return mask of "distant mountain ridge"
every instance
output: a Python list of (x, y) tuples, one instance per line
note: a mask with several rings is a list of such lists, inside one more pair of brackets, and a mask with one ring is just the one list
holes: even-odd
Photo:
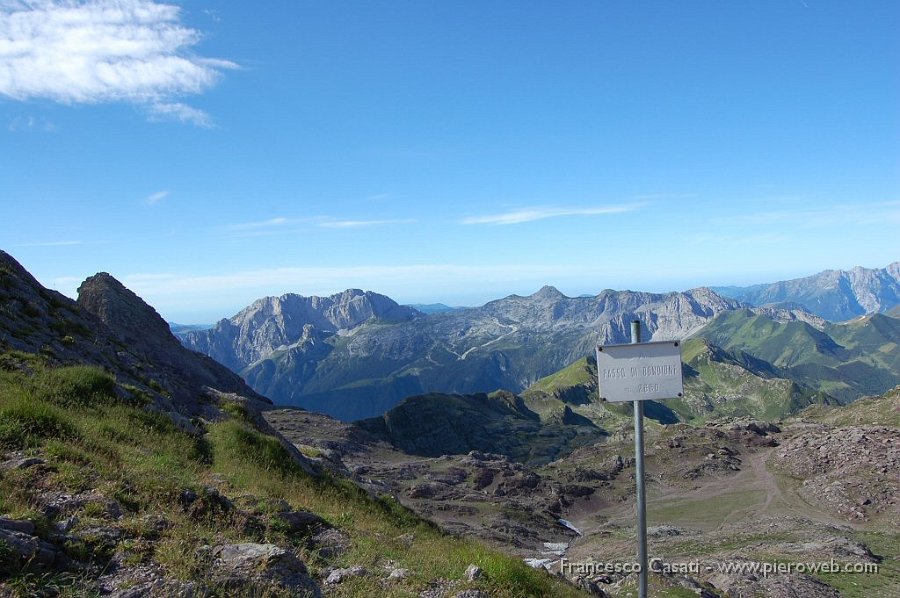
[(352, 329), (371, 319), (382, 319), (388, 321), (406, 321), (422, 315), (413, 308), (401, 306), (386, 296), (357, 289), (349, 289), (343, 292), (326, 297), (307, 297), (295, 294), (261, 298), (231, 318), (221, 320), (210, 329), (189, 331), (180, 334), (184, 344), (193, 349), (207, 354), (232, 369), (238, 371), (272, 354), (277, 350)]
[(889, 264), (886, 268), (871, 269), (856, 267), (849, 270), (827, 270), (811, 276), (768, 284), (761, 284), (744, 287), (712, 287), (719, 294), (755, 305), (800, 306), (812, 313), (831, 321), (843, 321), (871, 313), (885, 312), (900, 304), (900, 261)]
[[(627, 342), (631, 319), (643, 320), (647, 339), (681, 338), (697, 330), (718, 313), (744, 306), (704, 288), (681, 293), (661, 294), (606, 290), (593, 297), (569, 298), (548, 285), (528, 297), (513, 295), (477, 307), (425, 315), (378, 294), (352, 290), (326, 298), (291, 296), (261, 299), (229, 320), (220, 321), (213, 330), (188, 332), (179, 336), (188, 347), (208, 354), (241, 374), (254, 389), (281, 404), (297, 405), (350, 420), (380, 415), (410, 395), (432, 392), (457, 393), (489, 392), (500, 388), (519, 392), (538, 379), (591, 352), (597, 342)], [(342, 314), (337, 321), (325, 313)]]

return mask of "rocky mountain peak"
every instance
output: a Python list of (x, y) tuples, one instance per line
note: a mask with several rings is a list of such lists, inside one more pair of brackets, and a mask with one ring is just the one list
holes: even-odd
[(531, 296), (531, 298), (536, 299), (551, 300), (568, 298), (555, 287), (549, 285), (545, 285), (538, 291)]
[(153, 340), (164, 342), (174, 341), (168, 325), (158, 312), (120, 282), (108, 273), (102, 272), (88, 278), (79, 286), (77, 303), (79, 307), (99, 318), (104, 324), (117, 331), (129, 342)]

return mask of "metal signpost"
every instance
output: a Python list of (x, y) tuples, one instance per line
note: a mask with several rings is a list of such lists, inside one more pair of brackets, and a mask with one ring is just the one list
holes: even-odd
[(644, 473), (643, 401), (684, 397), (680, 341), (641, 343), (640, 321), (636, 320), (631, 323), (631, 344), (598, 346), (596, 354), (600, 397), (610, 402), (633, 402), (634, 414), (637, 510), (638, 559), (640, 564), (639, 583), (639, 598), (647, 598), (648, 563), (646, 529), (646, 507)]

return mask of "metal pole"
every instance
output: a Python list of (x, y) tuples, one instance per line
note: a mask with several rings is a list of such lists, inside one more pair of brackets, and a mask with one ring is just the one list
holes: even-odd
[[(647, 598), (648, 584), (648, 571), (646, 509), (644, 473), (643, 401), (633, 401), (634, 413), (635, 449), (636, 471), (637, 526), (638, 560), (640, 565), (638, 598)], [(631, 322), (631, 344), (637, 344), (641, 342), (641, 331), (639, 319)]]

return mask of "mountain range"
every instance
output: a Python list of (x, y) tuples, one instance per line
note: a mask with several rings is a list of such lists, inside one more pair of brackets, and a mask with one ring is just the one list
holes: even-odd
[(744, 287), (712, 287), (717, 293), (757, 306), (766, 305), (800, 307), (827, 320), (841, 321), (867, 314), (887, 311), (900, 303), (900, 262), (894, 262), (882, 269), (871, 269), (856, 267), (849, 270), (827, 270), (812, 276), (768, 284), (761, 284)]
[(548, 286), (527, 297), (513, 295), (478, 307), (424, 315), (378, 294), (352, 290), (325, 298), (290, 295), (262, 299), (209, 330), (179, 334), (185, 346), (207, 354), (241, 374), (254, 389), (279, 404), (301, 406), (347, 420), (380, 415), (408, 396), (429, 392), (474, 393), (504, 389), (517, 392), (591, 352), (597, 343), (626, 342), (633, 318), (643, 320), (646, 340), (681, 338), (698, 330), (718, 313), (740, 308), (743, 304), (702, 288), (680, 293), (658, 294), (607, 290), (594, 297), (571, 298)]
[[(282, 405), (299, 406), (351, 421), (381, 415), (408, 397), (429, 393), (460, 394), (483, 393), (501, 389), (520, 394), (539, 380), (590, 354), (597, 343), (628, 343), (631, 320), (641, 319), (646, 340), (684, 339), (699, 333), (719, 352), (728, 350), (730, 361), (773, 374), (802, 385), (811, 393), (822, 392), (843, 403), (868, 392), (884, 392), (897, 377), (891, 350), (869, 359), (862, 357), (865, 347), (889, 344), (896, 332), (882, 315), (870, 320), (862, 330), (880, 330), (868, 344), (846, 337), (848, 328), (841, 328), (802, 305), (819, 297), (818, 307), (844, 305), (884, 312), (898, 305), (897, 284), (898, 262), (880, 270), (827, 271), (815, 276), (759, 287), (752, 296), (756, 300), (779, 298), (754, 307), (748, 301), (729, 298), (709, 288), (662, 294), (606, 290), (595, 296), (570, 298), (549, 285), (529, 296), (512, 295), (480, 306), (425, 314), (382, 295), (353, 289), (328, 297), (307, 297), (291, 294), (260, 299), (231, 318), (220, 320), (213, 328), (178, 333), (186, 347), (209, 355), (241, 375), (256, 391)], [(776, 355), (774, 349), (811, 355), (809, 363), (797, 363), (787, 355)], [(722, 313), (743, 314), (717, 323), (706, 334), (704, 327)], [(742, 345), (746, 339), (760, 342)]]

